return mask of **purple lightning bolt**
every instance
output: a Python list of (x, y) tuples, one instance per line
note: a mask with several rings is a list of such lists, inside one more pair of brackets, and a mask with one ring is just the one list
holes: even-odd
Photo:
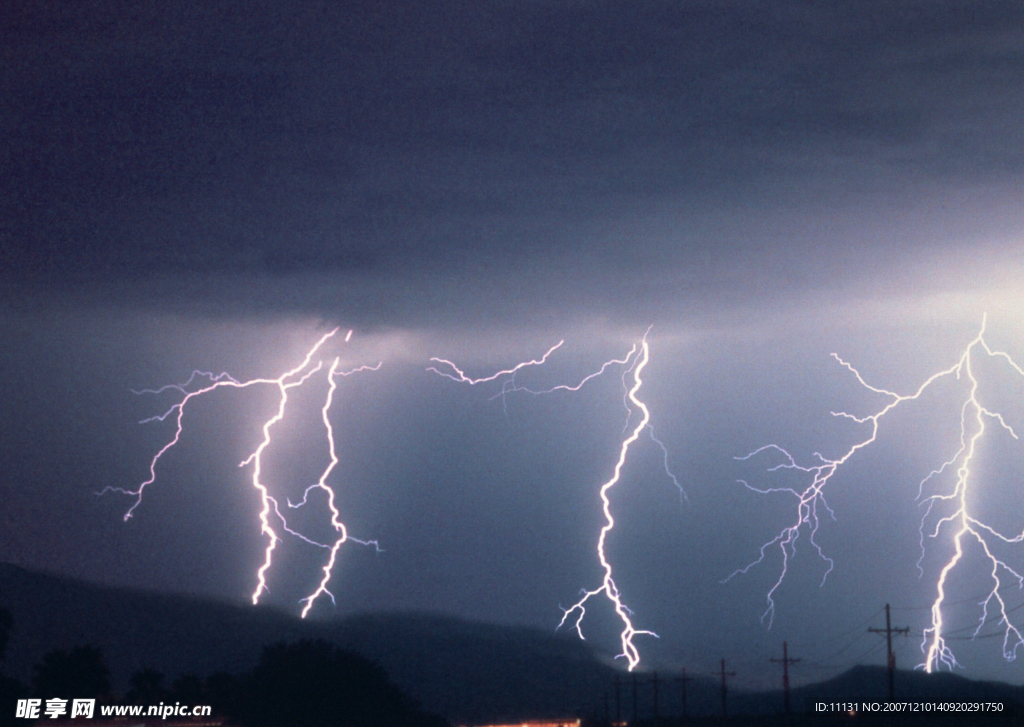
[[(149, 467), (149, 477), (134, 490), (108, 486), (98, 493), (116, 492), (134, 497), (134, 501), (123, 517), (127, 521), (141, 504), (145, 489), (156, 481), (158, 464), (164, 455), (179, 442), (183, 431), (186, 405), (192, 400), (217, 389), (226, 387), (240, 389), (262, 384), (276, 386), (279, 392), (277, 411), (262, 425), (263, 439), (254, 451), (240, 463), (239, 467), (252, 466), (252, 485), (259, 495), (261, 506), (259, 515), (260, 531), (267, 539), (263, 562), (256, 574), (257, 585), (252, 595), (252, 603), (256, 605), (266, 588), (266, 575), (273, 563), (273, 552), (281, 539), (272, 523), (275, 518), (283, 530), (310, 544), (330, 550), (330, 555), (318, 588), (302, 601), (305, 605), (301, 616), (306, 616), (314, 601), (319, 595), (326, 593), (334, 600), (327, 587), (338, 549), (347, 540), (377, 547), (376, 541), (364, 541), (349, 537), (336, 506), (334, 490), (326, 483), (337, 462), (333, 431), (328, 415), (337, 383), (336, 376), (348, 376), (359, 371), (380, 369), (380, 362), (375, 366), (363, 366), (344, 372), (338, 372), (339, 359), (335, 358), (328, 372), (329, 389), (321, 413), (326, 433), (330, 461), (317, 483), (306, 490), (306, 494), (315, 487), (324, 490), (327, 495), (332, 526), (339, 535), (333, 546), (317, 542), (290, 528), (269, 488), (261, 479), (263, 454), (272, 443), (271, 430), (284, 419), (289, 390), (301, 386), (323, 368), (323, 361), (313, 362), (315, 355), (339, 330), (334, 329), (320, 338), (299, 364), (276, 378), (258, 378), (241, 382), (225, 373), (217, 374), (195, 371), (186, 382), (134, 392), (138, 394), (157, 394), (172, 390), (180, 391), (182, 398), (162, 414), (146, 419), (141, 423), (165, 421), (173, 414), (175, 425), (174, 435), (152, 458)], [(350, 330), (344, 339), (347, 343), (353, 334)], [(194, 388), (203, 379), (209, 383)], [(298, 507), (305, 503), (305, 496), (302, 502), (291, 507)]]
[[(922, 553), (917, 568), (923, 559), (926, 541), (947, 534), (955, 552), (942, 568), (936, 583), (936, 597), (930, 610), (932, 623), (923, 630), (922, 652), (926, 655), (921, 666), (929, 672), (943, 664), (950, 668), (958, 664), (943, 636), (943, 613), (948, 575), (962, 562), (966, 545), (975, 543), (988, 567), (991, 589), (980, 603), (981, 613), (975, 635), (993, 614), (1004, 631), (1003, 656), (1013, 661), (1019, 648), (1024, 647), (1024, 637), (1018, 627), (1012, 623), (1007, 605), (1000, 592), (1006, 584), (1024, 588), (1024, 575), (993, 553), (994, 542), (1014, 544), (1024, 541), (1024, 533), (1010, 537), (978, 519), (972, 512), (968, 496), (977, 488), (971, 480), (971, 467), (988, 424), (993, 422), (1015, 440), (1019, 437), (1000, 412), (982, 402), (974, 361), (983, 356), (1004, 363), (1012, 372), (1024, 378), (1024, 370), (1007, 353), (992, 349), (985, 339), (986, 322), (984, 317), (980, 329), (953, 365), (929, 376), (913, 393), (903, 395), (867, 384), (858, 370), (833, 352), (832, 356), (868, 390), (883, 397), (886, 402), (873, 414), (858, 416), (844, 412), (832, 412), (833, 416), (844, 418), (868, 427), (867, 435), (839, 457), (829, 458), (815, 452), (816, 461), (803, 465), (781, 446), (771, 443), (737, 459), (746, 460), (767, 452), (778, 454), (782, 460), (767, 471), (792, 470), (810, 479), (805, 488), (756, 488), (741, 480), (743, 485), (760, 494), (786, 493), (797, 501), (791, 522), (761, 548), (757, 559), (729, 576), (726, 581), (764, 561), (769, 551), (777, 546), (782, 562), (779, 576), (767, 594), (767, 608), (763, 616), (771, 623), (775, 608), (773, 597), (783, 582), (800, 533), (806, 529), (810, 543), (828, 565), (822, 583), (831, 571), (834, 562), (825, 555), (817, 539), (822, 512), (835, 517), (825, 498), (825, 489), (845, 462), (877, 439), (882, 418), (905, 402), (915, 401), (937, 381), (952, 377), (967, 384), (960, 410), (960, 442), (953, 454), (919, 483), (918, 496), (925, 510), (920, 527)], [(951, 474), (952, 483), (946, 491), (924, 497), (925, 484), (936, 485)], [(944, 507), (948, 512), (938, 515)]]
[[(430, 360), (446, 369), (431, 367), (426, 369), (457, 382), (472, 385), (502, 380), (501, 390), (491, 398), (505, 397), (516, 392), (540, 395), (562, 391), (577, 392), (587, 383), (616, 365), (623, 366), (624, 400), (628, 416), (625, 431), (634, 413), (639, 412), (640, 418), (622, 442), (613, 475), (599, 490), (605, 522), (599, 533), (596, 550), (604, 575), (601, 586), (592, 590), (583, 590), (581, 599), (568, 609), (564, 609), (558, 628), (562, 628), (574, 613), (573, 625), (579, 636), (583, 638), (581, 625), (586, 612), (585, 605), (590, 598), (603, 594), (611, 603), (622, 624), (620, 657), (627, 659), (629, 671), (639, 665), (640, 655), (633, 639), (638, 635), (658, 636), (653, 631), (636, 629), (632, 621), (633, 613), (624, 602), (613, 577), (613, 569), (606, 551), (606, 539), (615, 526), (609, 495), (610, 490), (619, 482), (631, 445), (635, 443), (645, 429), (664, 454), (664, 466), (666, 473), (678, 489), (682, 499), (686, 497), (684, 489), (669, 468), (667, 450), (662, 442), (655, 437), (650, 426), (649, 408), (636, 396), (642, 385), (641, 373), (649, 360), (649, 348), (646, 332), (638, 348), (635, 344), (624, 357), (604, 362), (598, 370), (585, 376), (576, 384), (562, 384), (544, 389), (534, 389), (518, 384), (515, 377), (525, 367), (543, 364), (564, 342), (559, 343), (551, 348), (540, 358), (524, 362), (494, 374), (478, 378), (469, 377), (451, 361), (435, 358)], [(632, 372), (633, 386), (626, 385), (626, 378)]]

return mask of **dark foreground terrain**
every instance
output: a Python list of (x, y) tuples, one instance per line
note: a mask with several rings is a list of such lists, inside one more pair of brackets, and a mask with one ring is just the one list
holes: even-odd
[[(379, 665), (389, 679), (424, 711), (458, 724), (510, 724), (530, 719), (580, 717), (596, 726), (615, 714), (608, 698), (618, 671), (577, 638), (537, 630), (472, 623), (430, 614), (368, 614), (327, 622), (308, 622), (275, 610), (99, 586), (0, 564), (0, 605), (13, 615), (5, 657), (0, 665), (5, 684), (16, 687), (4, 696), (0, 724), (10, 722), (17, 683), (27, 690), (48, 654), (87, 645), (97, 648), (109, 670), (111, 698), (124, 699), (143, 672), (160, 677), (168, 687), (174, 683), (200, 685), (253, 672), (270, 645), (317, 641), (357, 654)], [(895, 687), (899, 700), (922, 703), (1002, 703), (1002, 712), (855, 713), (814, 712), (816, 703), (885, 703), (887, 692), (886, 672), (882, 667), (857, 667), (833, 679), (791, 691), (791, 716), (783, 715), (781, 692), (729, 691), (729, 725), (985, 724), (992, 725), (1024, 724), (1024, 688), (998, 683), (972, 681), (949, 673), (897, 672)], [(718, 685), (711, 679), (695, 679), (688, 686), (688, 725), (722, 724)], [(682, 724), (681, 698), (673, 690), (663, 696), (657, 724), (650, 705), (642, 705), (633, 724), (667, 727)], [(625, 700), (620, 707), (623, 720), (633, 716)], [(264, 689), (273, 691), (274, 679)]]

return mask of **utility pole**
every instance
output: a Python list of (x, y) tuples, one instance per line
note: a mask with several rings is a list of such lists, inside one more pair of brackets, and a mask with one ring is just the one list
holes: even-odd
[(783, 667), (784, 712), (787, 716), (791, 713), (790, 694), (790, 690), (788, 672), (788, 665), (791, 663), (797, 663), (801, 659), (790, 659), (788, 656), (788, 649), (787, 642), (783, 641), (783, 659), (770, 658), (770, 662), (775, 663), (782, 663)]
[(685, 668), (683, 667), (681, 677), (676, 678), (676, 681), (680, 682), (681, 687), (682, 709), (682, 717), (684, 722), (688, 721), (687, 696), (686, 683), (693, 680), (693, 677), (687, 677)]
[(868, 631), (874, 633), (885, 633), (887, 638), (887, 657), (888, 679), (888, 697), (890, 702), (894, 701), (894, 688), (895, 656), (893, 653), (891, 639), (893, 633), (909, 635), (909, 627), (897, 628), (891, 628), (890, 611), (890, 605), (887, 603), (885, 607), (886, 617), (886, 629), (868, 628)]
[(652, 678), (653, 684), (653, 715), (655, 724), (657, 724), (659, 718), (658, 703), (658, 681), (659, 683), (657, 672), (655, 671)]
[(638, 721), (637, 689), (637, 677), (636, 673), (632, 673), (633, 703), (633, 720), (634, 722)]
[(615, 703), (616, 709), (615, 714), (616, 724), (621, 724), (621, 705), (620, 682), (620, 678), (618, 673), (616, 673), (614, 681), (615, 691)]
[(725, 671), (725, 661), (724, 657), (721, 661), (721, 667), (720, 672), (716, 673), (721, 676), (721, 695), (723, 714), (723, 720), (727, 720), (727, 693), (726, 678), (736, 676), (736, 671), (728, 672)]

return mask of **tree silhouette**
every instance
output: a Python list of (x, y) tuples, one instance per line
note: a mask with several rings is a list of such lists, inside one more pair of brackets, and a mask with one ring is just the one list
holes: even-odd
[(110, 676), (99, 649), (91, 646), (78, 646), (69, 651), (57, 650), (45, 655), (41, 663), (35, 666), (32, 682), (32, 691), (34, 695), (43, 699), (56, 697), (69, 698), (94, 698), (105, 700), (110, 696)]
[(208, 692), (207, 687), (201, 678), (194, 674), (185, 674), (174, 680), (169, 698), (169, 701), (177, 701), (183, 704), (196, 705), (208, 702)]
[(146, 668), (130, 676), (129, 689), (124, 698), (125, 703), (132, 704), (157, 704), (165, 700), (168, 696), (167, 690), (163, 688), (164, 674), (151, 668)]
[(216, 713), (222, 715), (236, 715), (241, 714), (243, 710), (241, 706), (242, 682), (240, 677), (223, 672), (216, 672), (205, 679), (205, 702), (211, 705)]
[[(20, 720), (16, 719), (15, 705), (18, 699), (27, 697), (27, 691), (24, 685), (18, 681), (0, 674), (0, 727), (17, 724)], [(8, 609), (0, 607), (0, 659), (2, 659), (5, 653), (13, 623), (13, 617)]]
[(237, 715), (244, 725), (255, 727), (285, 727), (293, 725), (312, 727), (401, 727), (417, 725), (443, 726), (443, 720), (420, 713), (414, 702), (391, 683), (383, 669), (360, 655), (342, 650), (320, 640), (268, 646), (264, 650), (259, 663), (243, 683), (241, 705), (244, 713)]
[(6, 727), (10, 725), (18, 725), (24, 727), (25, 719), (16, 719), (16, 704), (18, 699), (25, 698), (28, 694), (27, 689), (18, 681), (0, 674), (0, 727)]

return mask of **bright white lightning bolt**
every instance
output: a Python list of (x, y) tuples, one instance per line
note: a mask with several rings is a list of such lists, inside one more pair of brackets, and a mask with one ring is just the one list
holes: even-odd
[[(323, 362), (312, 363), (314, 356), (337, 332), (337, 328), (323, 336), (307, 353), (302, 362), (275, 379), (259, 378), (241, 382), (225, 373), (217, 374), (195, 371), (185, 383), (134, 392), (138, 394), (159, 394), (172, 389), (182, 393), (182, 398), (163, 414), (145, 419), (142, 423), (165, 420), (176, 411), (174, 436), (151, 458), (148, 477), (134, 490), (108, 486), (97, 495), (112, 491), (132, 496), (136, 499), (123, 517), (127, 522), (141, 503), (145, 488), (156, 481), (158, 464), (163, 456), (179, 442), (184, 428), (183, 420), (186, 405), (192, 400), (219, 388), (226, 387), (241, 389), (260, 384), (276, 385), (280, 395), (277, 410), (262, 426), (263, 440), (251, 454), (240, 463), (239, 467), (252, 466), (252, 484), (259, 494), (261, 505), (259, 516), (261, 534), (267, 538), (263, 563), (256, 572), (257, 584), (251, 598), (254, 606), (267, 589), (266, 575), (273, 563), (273, 552), (281, 538), (272, 524), (272, 514), (278, 519), (283, 530), (310, 544), (330, 550), (329, 559), (323, 570), (323, 576), (316, 590), (300, 602), (305, 604), (301, 616), (306, 616), (318, 596), (325, 593), (333, 600), (333, 596), (327, 588), (338, 550), (343, 543), (350, 539), (360, 544), (378, 546), (376, 541), (364, 541), (349, 537), (335, 504), (334, 491), (326, 482), (337, 463), (333, 431), (328, 415), (337, 385), (336, 378), (367, 370), (378, 370), (381, 364), (360, 367), (344, 372), (338, 372), (339, 359), (335, 358), (328, 372), (329, 388), (321, 414), (326, 433), (330, 461), (316, 484), (307, 489), (302, 501), (296, 507), (303, 506), (311, 489), (321, 489), (326, 493), (331, 525), (339, 535), (333, 546), (317, 542), (290, 528), (269, 488), (261, 480), (263, 454), (272, 443), (271, 428), (284, 419), (289, 390), (301, 386), (322, 368)], [(200, 379), (208, 379), (208, 384), (194, 389), (190, 388)], [(353, 333), (349, 331), (344, 340), (348, 343)]]
[[(338, 463), (333, 434), (333, 429), (328, 414), (337, 385), (334, 375), (348, 376), (359, 371), (379, 369), (381, 364), (374, 366), (363, 366), (337, 375), (339, 361), (336, 357), (331, 367), (328, 377), (330, 383), (328, 393), (321, 413), (327, 437), (330, 461), (316, 484), (306, 489), (302, 503), (289, 507), (298, 507), (305, 503), (310, 490), (316, 488), (323, 490), (327, 497), (328, 507), (331, 514), (331, 525), (339, 535), (331, 549), (328, 561), (323, 568), (323, 575), (318, 587), (314, 592), (302, 600), (305, 604), (300, 616), (305, 618), (317, 597), (325, 593), (334, 601), (334, 596), (327, 588), (336, 559), (338, 550), (349, 537), (346, 527), (339, 519), (340, 515), (334, 502), (335, 495), (334, 490), (326, 484), (328, 477)], [(365, 545), (372, 545), (379, 550), (377, 541), (365, 541), (352, 538), (356, 542)]]
[(582, 639), (581, 623), (585, 615), (585, 603), (592, 597), (602, 593), (610, 600), (624, 627), (621, 633), (622, 655), (627, 659), (630, 672), (636, 667), (640, 660), (639, 652), (633, 642), (634, 637), (641, 634), (658, 637), (654, 632), (635, 629), (631, 620), (632, 613), (624, 603), (612, 576), (612, 567), (606, 556), (605, 547), (606, 538), (614, 527), (615, 523), (610, 507), (609, 492), (619, 481), (629, 448), (638, 438), (651, 419), (646, 405), (635, 396), (642, 385), (641, 374), (649, 359), (649, 350), (646, 338), (642, 341), (639, 357), (633, 368), (634, 383), (628, 394), (629, 399), (642, 413), (640, 420), (631, 433), (622, 443), (619, 456), (615, 466), (613, 476), (600, 487), (600, 494), (604, 516), (606, 521), (600, 532), (597, 547), (598, 558), (604, 571), (602, 586), (591, 591), (584, 591), (582, 598), (569, 609), (565, 609), (559, 626), (563, 625), (572, 613), (578, 613), (574, 626)]
[(667, 450), (662, 442), (655, 437), (650, 426), (650, 414), (646, 405), (636, 396), (642, 385), (641, 373), (649, 360), (649, 346), (645, 334), (637, 351), (637, 344), (622, 358), (606, 361), (598, 370), (586, 376), (574, 385), (558, 385), (545, 389), (534, 389), (517, 384), (515, 375), (525, 367), (543, 364), (552, 353), (562, 345), (562, 341), (548, 350), (541, 358), (521, 363), (492, 375), (478, 378), (469, 377), (451, 361), (433, 357), (431, 361), (450, 368), (454, 374), (431, 366), (428, 370), (455, 381), (474, 385), (504, 378), (501, 389), (493, 398), (504, 397), (516, 391), (536, 395), (550, 394), (559, 391), (575, 392), (614, 365), (624, 365), (623, 384), (631, 371), (634, 385), (625, 392), (626, 409), (630, 419), (635, 411), (642, 413), (640, 419), (631, 432), (622, 442), (613, 475), (599, 490), (605, 522), (598, 537), (597, 554), (604, 574), (601, 586), (593, 590), (583, 590), (581, 599), (568, 609), (564, 609), (558, 628), (564, 626), (572, 614), (576, 614), (573, 625), (579, 636), (583, 638), (581, 625), (586, 612), (585, 605), (589, 599), (604, 593), (624, 626), (620, 636), (622, 651), (619, 657), (626, 658), (630, 672), (639, 664), (640, 656), (633, 639), (638, 635), (658, 636), (655, 632), (637, 629), (632, 622), (633, 613), (623, 601), (621, 594), (613, 578), (613, 570), (605, 548), (607, 537), (614, 528), (615, 521), (611, 511), (609, 492), (619, 481), (630, 447), (647, 428), (654, 442), (663, 450), (665, 472), (679, 490), (681, 499), (686, 497), (685, 491), (669, 467)]
[[(833, 358), (854, 375), (863, 388), (887, 398), (887, 403), (874, 414), (858, 416), (843, 412), (831, 412), (834, 416), (869, 425), (868, 435), (835, 459), (815, 453), (817, 461), (807, 465), (799, 465), (790, 453), (777, 444), (766, 445), (737, 460), (746, 460), (767, 451), (781, 455), (783, 461), (767, 471), (792, 470), (808, 475), (811, 481), (804, 489), (786, 488), (757, 489), (740, 480), (745, 487), (762, 494), (782, 492), (793, 496), (797, 502), (793, 521), (761, 547), (758, 559), (730, 574), (726, 581), (762, 562), (771, 548), (778, 546), (783, 561), (779, 576), (767, 594), (767, 608), (763, 617), (771, 622), (775, 607), (773, 597), (783, 581), (801, 531), (806, 528), (811, 543), (828, 565), (822, 583), (832, 569), (833, 561), (825, 555), (816, 538), (819, 530), (819, 506), (835, 517), (825, 498), (824, 490), (839, 468), (857, 452), (877, 440), (881, 418), (903, 403), (919, 399), (933, 383), (951, 376), (968, 383), (960, 414), (960, 444), (956, 452), (937, 469), (928, 474), (919, 484), (918, 499), (922, 498), (926, 483), (955, 468), (956, 478), (951, 492), (932, 495), (922, 500), (925, 510), (920, 527), (923, 560), (926, 537), (934, 540), (944, 531), (950, 532), (954, 553), (941, 569), (936, 585), (936, 597), (931, 608), (931, 625), (923, 630), (922, 651), (926, 656), (921, 666), (928, 672), (943, 664), (950, 668), (958, 664), (943, 636), (943, 607), (946, 597), (947, 578), (963, 559), (965, 542), (976, 542), (989, 566), (992, 588), (980, 604), (982, 611), (975, 635), (988, 620), (992, 606), (1004, 630), (1003, 655), (1008, 660), (1014, 660), (1018, 648), (1024, 647), (1024, 635), (1009, 619), (1009, 611), (1000, 591), (1008, 582), (1024, 589), (1024, 576), (993, 553), (994, 540), (1013, 545), (1024, 541), (1024, 532), (1010, 538), (973, 516), (968, 501), (971, 486), (970, 469), (988, 421), (994, 421), (1015, 440), (1018, 435), (998, 411), (984, 405), (978, 395), (979, 383), (972, 364), (976, 356), (984, 355), (1004, 362), (1017, 374), (1024, 378), (1024, 370), (1005, 352), (993, 350), (984, 338), (986, 323), (984, 317), (979, 332), (964, 349), (955, 364), (930, 376), (911, 394), (903, 395), (868, 384), (853, 366), (833, 353)], [(944, 504), (952, 506), (953, 512), (939, 518), (926, 535), (926, 527), (934, 507)]]

